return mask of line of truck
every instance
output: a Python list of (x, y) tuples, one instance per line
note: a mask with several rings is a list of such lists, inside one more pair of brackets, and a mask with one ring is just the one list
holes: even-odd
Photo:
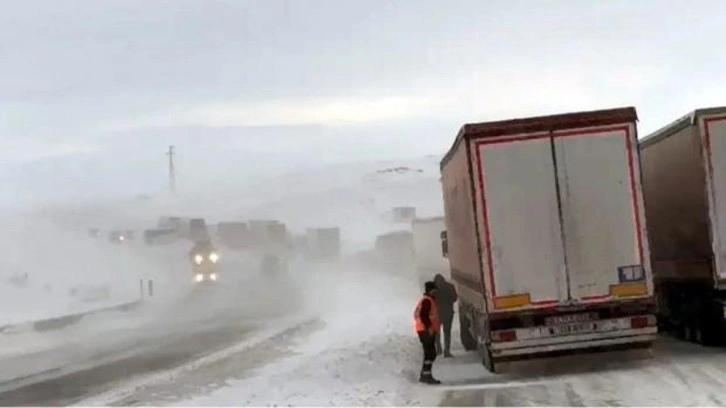
[(498, 362), (586, 350), (650, 347), (660, 327), (687, 339), (705, 344), (723, 342), (726, 294), (726, 108), (698, 110), (638, 142), (636, 108), (613, 109), (463, 125), (441, 165), (445, 220), (442, 244), (448, 258), (451, 275), (459, 293), (459, 314), (462, 343), (467, 350), (478, 350), (487, 369), (495, 373)]

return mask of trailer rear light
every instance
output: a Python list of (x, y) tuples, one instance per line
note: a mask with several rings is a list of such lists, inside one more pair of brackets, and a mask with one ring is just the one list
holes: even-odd
[(648, 327), (650, 324), (650, 319), (646, 316), (640, 316), (636, 317), (632, 317), (630, 322), (631, 324), (631, 328), (636, 329)]
[(506, 330), (502, 331), (497, 331), (493, 332), (492, 340), (495, 342), (507, 342), (516, 341), (517, 339), (517, 335), (515, 330)]

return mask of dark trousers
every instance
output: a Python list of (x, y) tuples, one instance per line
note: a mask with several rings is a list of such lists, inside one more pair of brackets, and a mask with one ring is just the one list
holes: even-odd
[(432, 335), (425, 331), (423, 332), (417, 332), (423, 349), (423, 363), (421, 373), (421, 377), (432, 377), (432, 369), (433, 363), (437, 357), (436, 346), (436, 335)]
[(451, 339), (451, 335), (453, 320), (453, 316), (451, 317), (446, 317), (442, 319), (442, 331), (439, 331), (436, 335), (436, 349), (438, 354), (442, 354), (441, 343), (441, 337), (443, 336), (444, 340), (444, 344), (443, 353), (450, 354)]

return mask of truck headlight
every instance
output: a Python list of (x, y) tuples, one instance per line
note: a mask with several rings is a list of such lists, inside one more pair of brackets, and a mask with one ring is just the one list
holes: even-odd
[(203, 261), (203, 256), (198, 254), (196, 254), (194, 260), (197, 265), (201, 265), (201, 264)]
[(210, 261), (214, 263), (216, 263), (219, 259), (219, 257), (217, 253), (211, 253), (209, 256)]
[(217, 280), (217, 274), (215, 273), (213, 273), (209, 275), (210, 279), (210, 280), (215, 281)]
[(198, 282), (200, 282), (204, 280), (204, 275), (202, 274), (196, 274), (195, 276), (195, 280)]

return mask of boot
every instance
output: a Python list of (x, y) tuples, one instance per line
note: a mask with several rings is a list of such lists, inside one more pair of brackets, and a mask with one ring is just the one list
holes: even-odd
[(449, 350), (445, 350), (444, 353), (444, 357), (447, 358), (453, 358), (453, 356)]
[(422, 383), (432, 385), (437, 385), (442, 383), (431, 375), (429, 373), (428, 375), (424, 375), (422, 374), (419, 381)]

